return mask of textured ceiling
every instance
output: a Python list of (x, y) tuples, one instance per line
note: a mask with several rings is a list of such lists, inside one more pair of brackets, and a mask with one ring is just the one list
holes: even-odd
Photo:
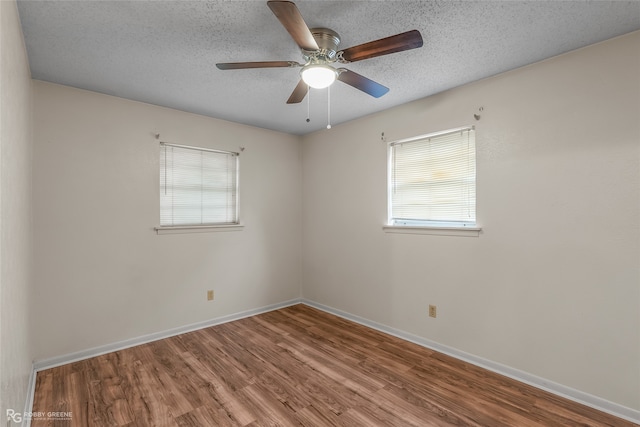
[[(294, 134), (303, 134), (327, 127), (327, 90), (312, 90), (309, 103), (285, 105), (299, 78), (297, 68), (284, 68), (220, 71), (214, 65), (219, 62), (279, 60), (302, 62), (300, 50), (263, 1), (44, 1), (19, 0), (18, 5), (33, 78)], [(610, 38), (640, 29), (640, 1), (304, 1), (295, 3), (309, 27), (328, 27), (339, 33), (342, 39), (340, 49), (414, 29), (422, 32), (424, 47), (358, 62), (344, 66), (390, 88), (389, 93), (378, 100), (338, 81), (331, 88), (331, 123), (337, 124)], [(311, 121), (306, 123), (308, 104)]]

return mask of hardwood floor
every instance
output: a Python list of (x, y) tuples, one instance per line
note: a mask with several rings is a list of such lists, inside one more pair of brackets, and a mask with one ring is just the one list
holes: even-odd
[(32, 427), (52, 426), (350, 426), (638, 426), (447, 356), (303, 305), (297, 305), (39, 372), (37, 376), (33, 412), (71, 412), (71, 420), (36, 418), (32, 420)]

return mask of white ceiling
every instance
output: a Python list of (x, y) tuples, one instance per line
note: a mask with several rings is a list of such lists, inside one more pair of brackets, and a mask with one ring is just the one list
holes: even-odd
[[(284, 104), (299, 80), (298, 68), (282, 68), (221, 71), (214, 66), (219, 62), (279, 60), (303, 62), (297, 46), (264, 1), (43, 1), (19, 0), (18, 5), (33, 78), (294, 134), (302, 134), (324, 128), (327, 124), (327, 90), (312, 90), (310, 99), (311, 121), (307, 124), (307, 102), (290, 105)], [(337, 124), (626, 33), (640, 29), (640, 1), (316, 1), (300, 0), (295, 2), (309, 27), (329, 27), (341, 35), (341, 49), (414, 29), (422, 32), (424, 47), (358, 62), (344, 66), (390, 88), (389, 94), (377, 99), (338, 81), (331, 88), (331, 123)]]

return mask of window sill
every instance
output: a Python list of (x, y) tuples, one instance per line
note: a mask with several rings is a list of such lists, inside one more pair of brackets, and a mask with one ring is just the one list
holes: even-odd
[(385, 225), (383, 228), (384, 232), (388, 233), (411, 234), (420, 234), (431, 235), (448, 236), (471, 237), (478, 237), (483, 228), (477, 227), (439, 227), (417, 226), (401, 226)]
[(161, 227), (155, 227), (154, 229), (158, 235), (163, 234), (177, 234), (192, 233), (215, 232), (242, 231), (245, 225), (239, 224), (230, 224), (228, 225), (213, 225), (191, 226), (183, 226)]

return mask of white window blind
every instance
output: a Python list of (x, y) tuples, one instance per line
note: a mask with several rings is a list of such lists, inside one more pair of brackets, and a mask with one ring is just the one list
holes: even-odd
[(164, 143), (160, 144), (160, 226), (213, 225), (238, 224), (238, 153), (220, 151)]
[(412, 226), (475, 226), (476, 218), (476, 185), (475, 138), (473, 128), (463, 128), (390, 143), (389, 151), (389, 225)]

